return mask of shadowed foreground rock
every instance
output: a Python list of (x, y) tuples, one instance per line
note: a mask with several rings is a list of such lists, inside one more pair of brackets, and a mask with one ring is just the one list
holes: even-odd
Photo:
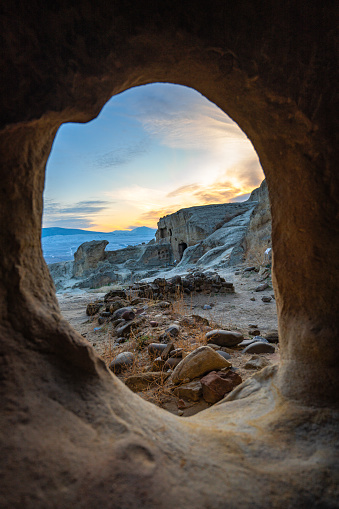
[[(0, 270), (1, 390), (2, 412), (0, 506), (7, 509), (91, 508), (238, 508), (334, 508), (338, 502), (338, 357), (339, 261), (337, 144), (334, 135), (338, 130), (336, 112), (338, 79), (336, 53), (337, 2), (298, 1), (216, 1), (112, 2), (83, 0), (78, 7), (62, 0), (49, 5), (33, 0), (27, 3), (13, 1), (2, 5), (1, 95), (0, 154), (1, 161)], [(88, 122), (96, 116), (110, 97), (132, 87), (154, 82), (170, 82), (193, 87), (231, 116), (253, 143), (265, 173), (271, 202), (274, 287), (278, 312), (281, 365), (267, 368), (236, 388), (223, 401), (191, 418), (178, 418), (140, 399), (111, 374), (86, 341), (61, 318), (50, 275), (43, 260), (40, 241), (45, 167), (57, 130), (63, 122)]]

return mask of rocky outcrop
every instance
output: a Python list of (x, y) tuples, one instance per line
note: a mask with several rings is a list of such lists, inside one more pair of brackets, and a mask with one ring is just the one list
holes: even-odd
[[(158, 244), (169, 243), (173, 251), (174, 257), (177, 261), (181, 260), (185, 251), (188, 247), (193, 246), (204, 240), (226, 223), (228, 223), (234, 218), (241, 216), (254, 209), (256, 204), (253, 202), (244, 202), (242, 203), (229, 203), (223, 204), (192, 207), (186, 209), (182, 209), (173, 214), (168, 215), (161, 218), (158, 223), (158, 229), (156, 233), (156, 240)], [(206, 245), (206, 251), (212, 248)], [(221, 245), (222, 239), (219, 244)]]
[(49, 265), (49, 269), (54, 281), (57, 290), (74, 287), (81, 288), (96, 288), (116, 282), (132, 281), (136, 278), (149, 277), (156, 274), (158, 270), (167, 268), (173, 262), (173, 254), (170, 244), (163, 244), (159, 245), (152, 243), (133, 246), (129, 246), (123, 249), (112, 251), (105, 251), (108, 241), (104, 240), (102, 241), (93, 241), (83, 243), (78, 249), (74, 255), (74, 261), (56, 263)]
[(156, 242), (153, 241), (146, 245), (131, 246), (115, 251), (104, 251), (108, 241), (93, 241), (82, 244), (75, 253), (72, 273), (70, 277), (70, 262), (50, 265), (50, 270), (58, 290), (63, 287), (66, 279), (72, 277), (76, 280), (70, 284), (82, 288), (95, 288), (115, 282), (129, 281), (153, 276), (159, 270), (169, 269), (173, 264), (175, 258), (182, 258), (177, 267), (181, 271), (193, 270), (196, 266), (199, 270), (220, 269), (242, 263), (245, 259), (260, 264), (265, 250), (270, 244), (271, 222), (267, 186), (264, 180), (262, 185), (251, 193), (250, 199), (242, 203), (231, 203), (194, 207), (180, 210), (159, 220), (156, 235)]
[(74, 254), (74, 258), (73, 273), (74, 277), (80, 277), (85, 275), (97, 268), (99, 262), (105, 260), (105, 249), (109, 242), (105, 240), (100, 241), (93, 241), (82, 243)]
[[(262, 263), (265, 250), (271, 245), (271, 221), (270, 208), (266, 181), (264, 180), (260, 187), (252, 192), (250, 197), (245, 203), (224, 204), (225, 209), (220, 209), (217, 217), (220, 217), (220, 210), (229, 211), (218, 224), (212, 216), (210, 223), (213, 227), (206, 226), (206, 230), (213, 229), (211, 233), (202, 240), (194, 245), (186, 238), (187, 243), (191, 245), (185, 249), (178, 267), (187, 268), (194, 265), (203, 268), (223, 268), (241, 263), (245, 260), (249, 260), (258, 264)], [(199, 222), (200, 218), (209, 212), (208, 206), (205, 207), (194, 207), (185, 211), (191, 211), (190, 221), (194, 224)], [(174, 226), (178, 217), (174, 214), (161, 219), (173, 226), (172, 231), (172, 236), (175, 231)], [(181, 223), (177, 229), (183, 231)], [(156, 236), (159, 237), (159, 229)], [(160, 219), (159, 224), (163, 224)]]
[(271, 248), (271, 238), (272, 228), (271, 215), (268, 191), (266, 180), (264, 180), (259, 188), (254, 190), (251, 194), (249, 201), (256, 201), (257, 204), (251, 216), (249, 224), (244, 238), (242, 244), (245, 260), (249, 263), (260, 264), (265, 261), (264, 253), (267, 248)]

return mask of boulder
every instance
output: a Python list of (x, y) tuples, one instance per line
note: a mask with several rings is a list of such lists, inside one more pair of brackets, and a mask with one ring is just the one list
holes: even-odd
[(264, 336), (265, 339), (271, 343), (277, 343), (279, 342), (279, 338), (278, 331), (276, 330), (270, 330), (272, 331), (268, 331)]
[(118, 354), (116, 358), (110, 363), (109, 368), (112, 371), (116, 374), (118, 374), (122, 371), (126, 369), (134, 363), (135, 355), (131, 352), (123, 352), (119, 354)]
[(231, 355), (228, 353), (221, 350), (216, 350), (216, 354), (217, 353), (220, 355), (224, 358), (228, 360), (229, 359), (231, 359)]
[(74, 255), (74, 259), (73, 272), (74, 277), (81, 277), (92, 270), (97, 268), (99, 262), (105, 260), (105, 248), (110, 243), (106, 240), (98, 241), (86, 242), (79, 246), (77, 250)]
[(118, 336), (122, 336), (125, 337), (129, 335), (132, 329), (137, 327), (137, 326), (136, 322), (132, 321), (127, 322), (127, 323), (116, 329), (116, 331), (115, 331)]
[(86, 308), (86, 314), (89, 316), (93, 316), (99, 312), (100, 308), (100, 304), (96, 303), (89, 303)]
[(171, 324), (165, 331), (165, 333), (170, 335), (172, 337), (177, 337), (179, 334), (180, 328), (179, 326), (175, 324)]
[(174, 369), (182, 362), (182, 358), (171, 357), (167, 359), (163, 367), (164, 372), (165, 371), (169, 369)]
[(268, 296), (263, 296), (261, 300), (265, 303), (268, 303), (272, 301), (272, 297)]
[(261, 284), (255, 288), (255, 291), (258, 292), (263, 291), (269, 287), (270, 286), (266, 283), (262, 283), (264, 284)]
[(249, 361), (244, 365), (244, 368), (250, 370), (260, 370), (269, 365), (270, 363), (268, 360), (263, 357), (261, 357), (257, 355), (253, 355)]
[(171, 380), (174, 384), (178, 384), (186, 379), (192, 380), (213, 370), (216, 370), (231, 366), (230, 362), (217, 353), (211, 348), (207, 346), (201, 346), (185, 357), (175, 369), (171, 377)]
[(175, 349), (173, 343), (169, 343), (165, 346), (167, 347), (162, 351), (161, 355), (161, 359), (165, 361), (170, 357), (170, 353)]
[(203, 396), (206, 402), (211, 403), (215, 403), (222, 399), (226, 393), (232, 392), (233, 388), (242, 383), (242, 379), (240, 375), (233, 371), (229, 370), (226, 372), (216, 372), (214, 371), (208, 374), (200, 380), (202, 386)]
[(114, 312), (122, 308), (124, 308), (128, 307), (128, 302), (124, 300), (120, 300), (120, 299), (112, 302), (109, 307), (109, 310), (111, 314), (114, 314)]
[(202, 385), (200, 381), (196, 380), (180, 386), (175, 388), (173, 392), (177, 397), (193, 401), (198, 401), (202, 395)]
[(113, 320), (115, 320), (119, 318), (128, 319), (126, 320), (131, 320), (135, 318), (135, 314), (133, 308), (129, 307), (124, 307), (117, 309), (113, 314)]
[(104, 297), (104, 301), (107, 302), (115, 298), (116, 297), (118, 297), (122, 299), (126, 299), (127, 297), (126, 291), (121, 289), (116, 289), (118, 290), (110, 290)]
[(228, 347), (235, 346), (245, 339), (242, 334), (234, 331), (218, 330), (212, 330), (206, 334), (206, 338), (208, 343), (216, 344), (220, 346), (224, 346)]
[(147, 390), (153, 387), (162, 385), (169, 376), (169, 373), (157, 372), (148, 372), (135, 375), (128, 377), (125, 381), (125, 385), (134, 392), (138, 392)]
[(251, 344), (245, 347), (242, 351), (242, 353), (251, 353), (255, 354), (266, 353), (274, 353), (275, 351), (275, 347), (271, 344), (265, 342), (257, 341), (259, 342), (254, 342)]
[(167, 346), (166, 344), (158, 343), (150, 343), (148, 347), (148, 353), (151, 359), (152, 360), (159, 356), (161, 356), (161, 354), (165, 349)]

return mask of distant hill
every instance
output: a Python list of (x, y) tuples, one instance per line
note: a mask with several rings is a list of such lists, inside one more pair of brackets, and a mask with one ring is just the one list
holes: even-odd
[(140, 226), (131, 230), (117, 230), (110, 232), (105, 232), (91, 231), (79, 229), (73, 229), (57, 227), (42, 228), (42, 238), (50, 236), (63, 235), (87, 235), (100, 234), (98, 235), (113, 234), (131, 236), (136, 235), (155, 234), (156, 229), (144, 226)]

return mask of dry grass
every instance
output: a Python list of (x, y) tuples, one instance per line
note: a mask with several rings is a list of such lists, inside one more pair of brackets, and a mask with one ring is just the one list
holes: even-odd
[[(200, 346), (206, 345), (206, 341), (204, 325), (195, 320), (190, 317), (192, 313), (192, 298), (187, 296), (179, 291), (172, 302), (172, 306), (169, 314), (165, 316), (167, 324), (157, 329), (150, 328), (149, 320), (137, 331), (132, 331), (129, 336), (126, 342), (120, 345), (114, 345), (114, 338), (112, 332), (109, 333), (109, 338), (105, 345), (103, 357), (107, 366), (121, 353), (126, 351), (133, 352), (135, 356), (134, 363), (117, 376), (124, 382), (128, 377), (152, 370), (152, 361), (150, 360), (147, 348), (150, 343), (157, 342), (162, 329), (166, 328), (172, 321), (179, 321), (180, 325), (180, 331), (178, 337), (172, 339), (175, 348), (183, 348), (183, 356), (185, 356)], [(155, 404), (161, 407), (166, 401), (179, 399), (172, 394), (165, 377), (158, 382), (151, 389), (143, 391), (139, 394), (142, 398)], [(149, 319), (152, 319), (152, 314), (159, 313), (159, 309), (152, 309), (159, 301), (151, 299), (148, 304)]]

